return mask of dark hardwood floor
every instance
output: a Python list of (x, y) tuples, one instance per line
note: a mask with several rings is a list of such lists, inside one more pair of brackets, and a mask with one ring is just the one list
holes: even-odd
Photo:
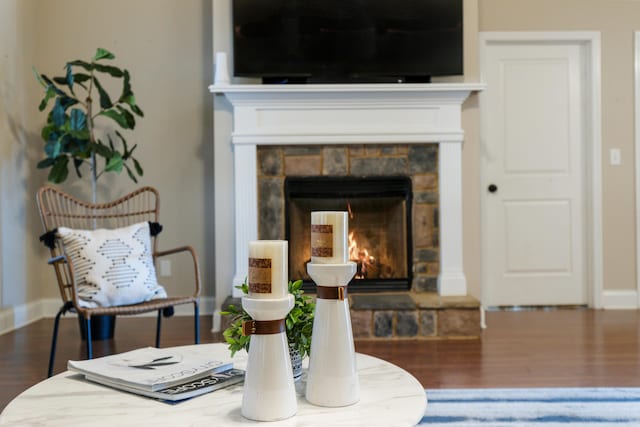
[[(402, 367), (413, 374), (426, 388), (536, 387), (609, 386), (640, 386), (640, 311), (576, 310), (487, 312), (487, 329), (483, 331), (482, 338), (465, 340), (356, 341), (357, 351), (385, 359)], [(44, 319), (0, 337), (0, 408), (4, 408), (17, 394), (46, 377), (46, 372), (53, 319)], [(154, 338), (155, 318), (128, 317), (117, 319), (115, 340), (94, 342), (95, 356), (124, 351), (153, 344)], [(84, 344), (79, 338), (78, 321), (69, 314), (61, 323), (58, 351), (54, 373), (64, 371), (67, 360), (84, 358)], [(164, 320), (162, 347), (192, 344), (192, 322), (188, 317), (177, 317)], [(203, 343), (221, 341), (221, 335), (210, 333), (211, 317), (201, 317), (201, 339)]]

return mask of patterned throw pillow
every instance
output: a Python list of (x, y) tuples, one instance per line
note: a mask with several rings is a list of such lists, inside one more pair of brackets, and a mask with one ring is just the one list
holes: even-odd
[(142, 222), (124, 228), (114, 229), (81, 230), (62, 227), (57, 228), (57, 237), (62, 240), (65, 252), (72, 262), (78, 291), (79, 305), (86, 308), (105, 307), (139, 303), (153, 299), (167, 297), (165, 289), (157, 283), (156, 274), (151, 252), (150, 226), (148, 222)]

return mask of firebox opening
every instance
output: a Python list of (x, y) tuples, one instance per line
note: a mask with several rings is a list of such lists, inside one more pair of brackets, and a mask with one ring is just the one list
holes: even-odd
[(303, 279), (305, 290), (313, 291), (315, 287), (306, 272), (306, 265), (310, 260), (310, 219), (312, 211), (328, 210), (349, 212), (349, 235), (350, 259), (358, 264), (358, 271), (349, 286), (351, 291), (372, 292), (395, 290), (409, 290), (411, 285), (412, 248), (411, 235), (411, 179), (406, 177), (286, 177), (285, 182), (285, 228), (286, 238), (289, 242), (289, 274), (292, 280)]

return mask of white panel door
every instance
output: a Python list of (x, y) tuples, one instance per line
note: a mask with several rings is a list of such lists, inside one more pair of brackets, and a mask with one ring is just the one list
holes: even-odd
[(579, 45), (568, 43), (489, 43), (483, 59), (483, 77), (488, 86), (482, 95), (483, 229), (483, 305), (488, 306), (586, 304), (587, 298), (584, 269), (584, 227), (583, 182), (584, 160), (583, 125), (583, 53)]

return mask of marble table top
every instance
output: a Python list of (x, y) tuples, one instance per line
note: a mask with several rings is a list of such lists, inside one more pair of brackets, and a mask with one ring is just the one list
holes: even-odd
[[(113, 389), (84, 380), (82, 376), (67, 371), (36, 384), (15, 398), (0, 415), (0, 426), (65, 426), (118, 427), (151, 425), (155, 427), (166, 426), (233, 426), (259, 424), (276, 427), (285, 426), (297, 427), (324, 426), (414, 426), (422, 419), (428, 402), (423, 387), (414, 377), (404, 370), (388, 362), (368, 355), (355, 354), (361, 389), (361, 400), (352, 406), (337, 408), (325, 408), (312, 405), (304, 399), (305, 387), (305, 375), (296, 385), (298, 396), (298, 412), (294, 417), (282, 421), (262, 423), (245, 419), (241, 414), (242, 386), (234, 386), (209, 393), (175, 404), (170, 404)], [(200, 344), (211, 348), (212, 355), (221, 358), (227, 358), (229, 353), (225, 344)], [(246, 365), (247, 353), (235, 354), (234, 366), (243, 370)]]

